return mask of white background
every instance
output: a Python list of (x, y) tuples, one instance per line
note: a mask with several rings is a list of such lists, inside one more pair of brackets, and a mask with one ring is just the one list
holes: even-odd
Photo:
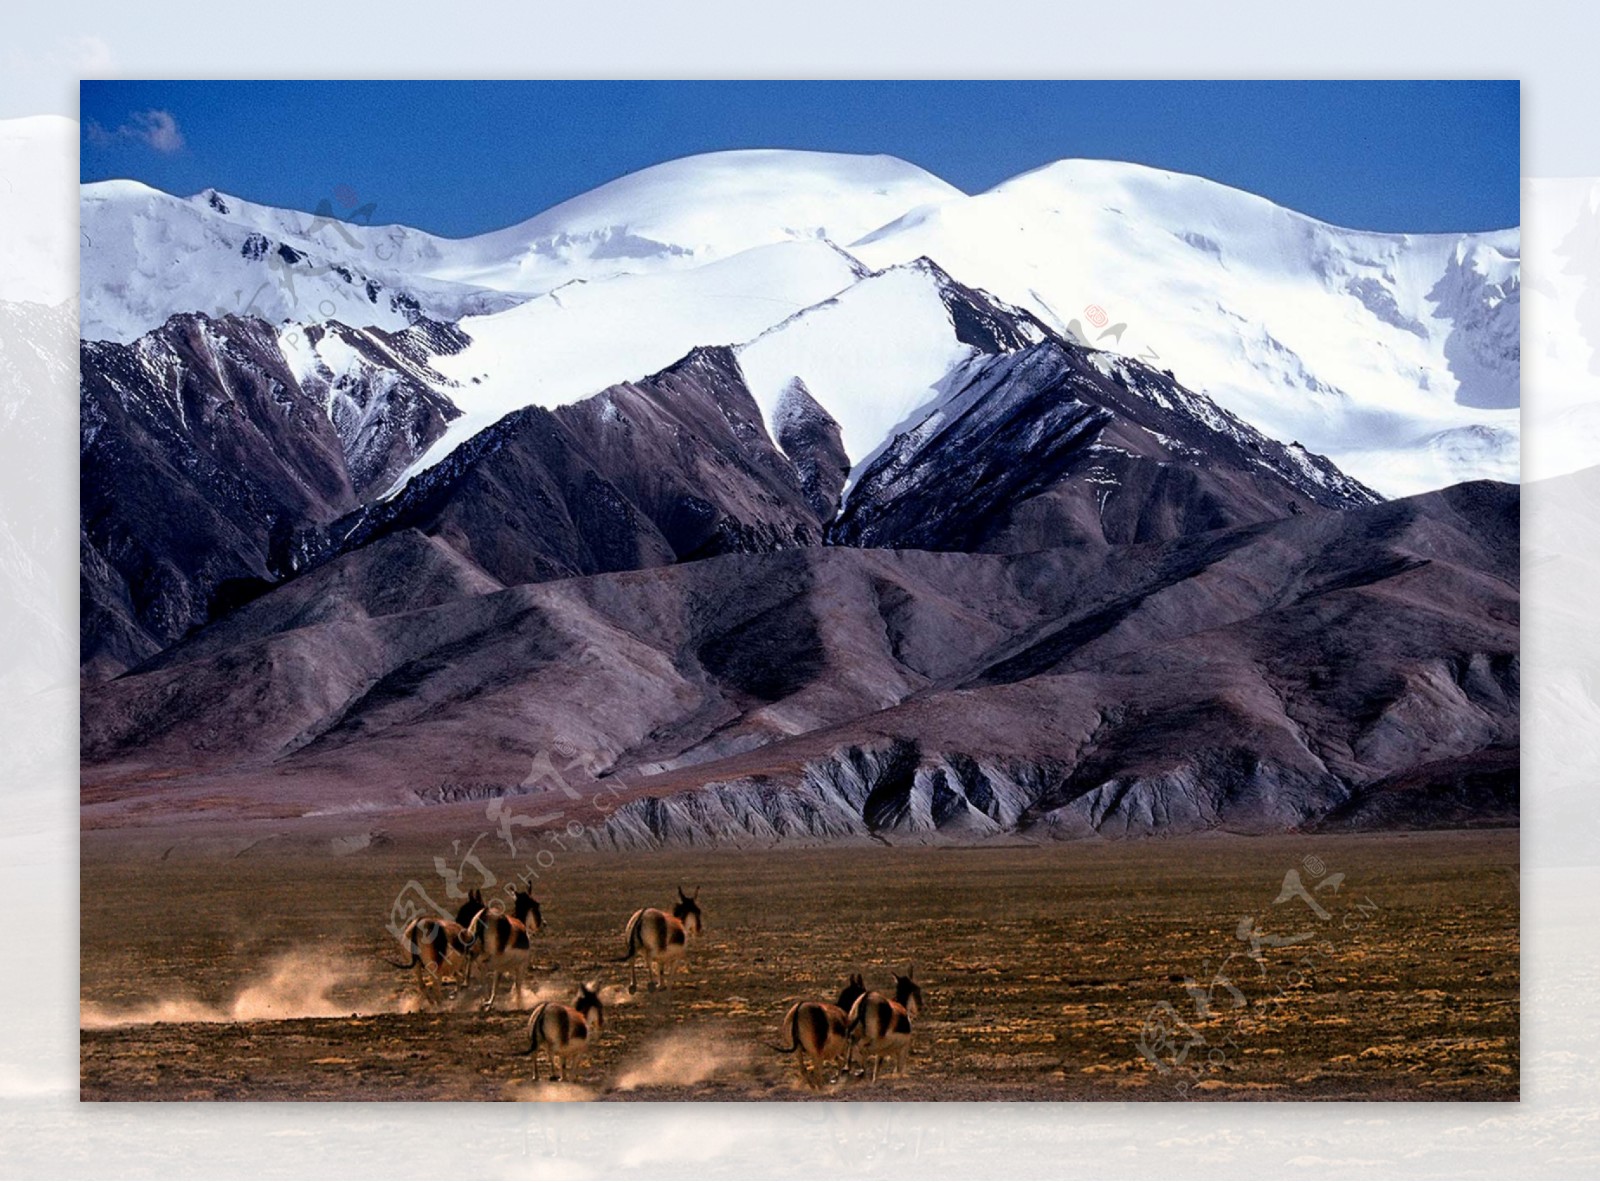
[[(1600, 1174), (1600, 1110), (1594, 1069), (1600, 1044), (1600, 814), (1591, 797), (1600, 742), (1600, 631), (1591, 622), (1600, 540), (1590, 506), (1600, 506), (1600, 473), (1557, 476), (1588, 457), (1527, 465), (1545, 478), (1525, 489), (1524, 1100), (1518, 1105), (212, 1105), (81, 1105), (77, 1104), (76, 563), (75, 357), (63, 357), (60, 388), (41, 391), (26, 431), (0, 423), (0, 466), (48, 456), (47, 474), (26, 505), (0, 505), (0, 522), (45, 524), (30, 564), (0, 569), (0, 656), (44, 647), (53, 672), (42, 687), (0, 683), (7, 760), (0, 764), (0, 886), (10, 911), (0, 991), (0, 1174), (19, 1176), (1143, 1177), (1594, 1177)], [(79, 77), (1225, 77), (1522, 78), (1525, 176), (1544, 179), (1525, 186), (1524, 459), (1574, 454), (1562, 425), (1600, 413), (1600, 376), (1593, 361), (1599, 300), (1579, 306), (1574, 271), (1600, 271), (1600, 246), (1573, 267), (1571, 230), (1591, 213), (1600, 178), (1600, 72), (1594, 63), (1600, 8), (1575, 4), (1191, 4), (837, 3), (463, 4), (297, 2), (245, 5), (56, 3), (10, 8), (0, 19), (0, 118), (75, 111)], [(75, 221), (75, 174), (61, 178), (61, 224)], [(38, 227), (0, 223), (0, 269), (9, 239)], [(75, 287), (76, 257), (60, 258), (66, 291)]]

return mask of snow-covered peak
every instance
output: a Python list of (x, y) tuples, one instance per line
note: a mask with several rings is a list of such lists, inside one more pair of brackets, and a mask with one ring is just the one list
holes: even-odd
[(1476, 234), (1387, 234), (1341, 229), (1204, 178), (1114, 161), (1061, 161), (1005, 182), (988, 192), (922, 207), (846, 246), (874, 268), (931, 256), (956, 278), (1034, 312), (1059, 331), (1174, 371), (1186, 385), (1204, 392), (1278, 438), (1302, 440), (1388, 494), (1405, 494), (1460, 478), (1460, 472), (1388, 465), (1383, 455), (1438, 432), (1480, 426), (1515, 435), (1518, 397), (1518, 230)]
[(964, 195), (959, 190), (920, 168), (893, 157), (782, 150), (742, 150), (710, 153), (673, 160), (632, 173), (562, 203), (518, 225), (471, 240), (455, 278), (523, 291), (539, 291), (570, 277), (691, 265), (796, 238), (823, 238), (838, 242), (854, 240), (915, 207)]
[(833, 297), (775, 326), (738, 350), (739, 365), (775, 439), (778, 413), (786, 391), (797, 381), (839, 425), (844, 448), (852, 463), (858, 465), (935, 396), (935, 386), (976, 351), (958, 339), (940, 289), (939, 276), (929, 268), (913, 264), (870, 275)]
[[(213, 190), (178, 199), (126, 181), (84, 187), (83, 335), (129, 340), (179, 312), (246, 313), (279, 325), (323, 320), (393, 330), (419, 319), (467, 320), (475, 344), (450, 362), (467, 411), (430, 455), (511, 409), (573, 400), (660, 369), (696, 346), (748, 342), (792, 315), (842, 291), (862, 276), (932, 259), (922, 285), (902, 274), (850, 296), (861, 318), (826, 309), (743, 354), (766, 411), (794, 376), (839, 420), (852, 458), (929, 391), (925, 376), (950, 360), (949, 336), (924, 297), (942, 273), (1024, 311), (1062, 335), (1147, 361), (1279, 439), (1297, 439), (1392, 496), (1515, 469), (1518, 436), (1520, 270), (1519, 231), (1432, 236), (1344, 230), (1201, 177), (1112, 161), (1060, 160), (972, 197), (894, 157), (745, 150), (687, 157), (624, 176), (512, 227), (456, 241), (400, 226), (356, 224), (265, 207)], [(817, 340), (817, 355), (799, 364), (803, 340)], [(847, 366), (866, 351), (884, 362)]]
[(276, 324), (326, 319), (393, 330), (403, 328), (421, 316), (447, 320), (514, 305), (517, 297), (432, 277), (424, 264), (441, 241), (400, 227), (369, 228), (322, 217), (252, 204), (212, 190), (182, 199), (129, 179), (84, 184), (80, 201), (82, 336), (89, 340), (133, 341), (181, 312), (251, 316)]
[(627, 175), (506, 229), (454, 241), (401, 225), (381, 224), (381, 200), (347, 209), (329, 198), (322, 215), (272, 208), (212, 188), (182, 199), (128, 179), (82, 186), (84, 338), (130, 341), (185, 310), (253, 315), (277, 324), (321, 318), (394, 330), (421, 314), (438, 320), (498, 310), (574, 283), (697, 268), (761, 247), (794, 241), (838, 242), (858, 237), (917, 206), (962, 195), (958, 189), (894, 157), (755, 150), (688, 156)]

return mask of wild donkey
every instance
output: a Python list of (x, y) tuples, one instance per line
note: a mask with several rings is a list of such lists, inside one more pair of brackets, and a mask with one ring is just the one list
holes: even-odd
[(922, 991), (914, 981), (914, 964), (904, 974), (896, 976), (895, 998), (891, 999), (879, 992), (866, 990), (860, 973), (853, 976), (839, 997), (839, 1007), (847, 1010), (847, 1030), (852, 1049), (847, 1051), (846, 1070), (855, 1046), (859, 1045), (862, 1055), (862, 1066), (865, 1073), (868, 1058), (872, 1059), (871, 1078), (875, 1082), (884, 1059), (893, 1059), (897, 1074), (903, 1074), (912, 1039), (912, 1019), (921, 1013)]
[(689, 937), (701, 933), (703, 917), (697, 901), (699, 889), (688, 895), (678, 886), (678, 901), (674, 904), (671, 915), (654, 908), (639, 909), (631, 916), (625, 928), (626, 951), (620, 963), (630, 963), (630, 992), (637, 992), (637, 956), (643, 954), (647, 967), (647, 982), (650, 989), (663, 988), (667, 987), (667, 970), (676, 962), (687, 963)]
[(452, 959), (457, 962), (460, 982), (463, 986), (470, 985), (473, 949), (467, 926), (484, 907), (480, 891), (473, 889), (452, 922), (431, 916), (416, 916), (408, 923), (400, 938), (410, 955), (409, 964), (385, 960), (396, 968), (415, 970), (419, 995), (423, 1004), (442, 1005), (442, 992), (446, 971)]
[(491, 1009), (496, 999), (501, 976), (510, 975), (514, 985), (513, 1007), (520, 1006), (531, 955), (531, 937), (543, 928), (542, 912), (538, 901), (528, 892), (517, 888), (514, 894), (514, 916), (507, 916), (500, 906), (492, 906), (478, 912), (469, 923), (466, 938), (472, 955), (482, 960), (491, 980), (489, 998), (482, 1004), (485, 1010)]
[(564, 1080), (567, 1064), (587, 1054), (593, 1042), (597, 1041), (602, 1031), (604, 1012), (596, 983), (586, 983), (581, 986), (573, 1006), (544, 1002), (537, 1005), (531, 1010), (529, 1025), (529, 1048), (521, 1054), (532, 1055), (534, 1080), (539, 1079), (538, 1053), (542, 1045), (550, 1059), (552, 1080)]
[(791, 1043), (790, 1047), (774, 1047), (778, 1052), (795, 1054), (801, 1075), (807, 1084), (814, 1089), (821, 1087), (823, 1070), (827, 1063), (843, 1057), (847, 1059), (850, 1044), (847, 1015), (839, 1006), (805, 1000), (792, 1006), (783, 1020), (782, 1030)]

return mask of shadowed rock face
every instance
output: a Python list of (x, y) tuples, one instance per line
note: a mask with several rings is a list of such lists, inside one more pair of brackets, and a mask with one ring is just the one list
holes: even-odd
[[(562, 777), (586, 794), (607, 783), (625, 798), (594, 831), (599, 842), (868, 838), (969, 840), (997, 833), (1130, 835), (1218, 827), (1247, 831), (1326, 825), (1420, 825), (1514, 819), (1518, 689), (1515, 488), (1472, 484), (1419, 498), (1102, 551), (1079, 547), (1006, 555), (804, 547), (475, 593), (483, 577), (419, 534), (398, 534), (348, 554), (259, 599), (143, 670), (90, 692), (83, 717), (86, 764), (226, 770), (239, 791), (281, 794), (287, 782), (399, 805), (457, 800), (463, 782), (485, 795), (539, 793), (539, 756), (557, 751)], [(434, 606), (389, 615), (371, 593), (409, 571), (422, 584), (459, 584)]]
[(838, 511), (839, 499), (851, 467), (850, 459), (843, 445), (839, 424), (814, 399), (799, 378), (795, 378), (784, 391), (776, 413), (777, 443), (793, 464), (807, 503), (821, 522), (831, 520)]
[(1276, 442), (1147, 366), (1049, 340), (1005, 354), (982, 357), (954, 377), (944, 396), (917, 426), (899, 436), (866, 467), (828, 534), (836, 544), (1003, 551), (1081, 541), (1101, 545), (1153, 541), (1300, 513), (1373, 504), (1380, 498), (1319, 456)]
[(332, 334), (343, 339), (361, 360), (344, 375), (315, 369), (302, 381), (290, 367), (274, 330), (260, 320), (183, 315), (129, 345), (89, 341), (81, 344), (82, 662), (87, 679), (109, 676), (155, 653), (305, 565), (307, 536), (387, 488), (394, 476), (435, 440), (458, 411), (431, 383), (443, 380), (426, 365), (430, 357), (462, 347), (458, 329), (424, 322), (393, 335), (331, 323), (306, 330), (312, 343)]
[[(945, 305), (972, 354), (909, 428), (851, 472), (837, 425), (798, 384), (785, 395), (770, 436), (730, 349), (699, 348), (663, 372), (555, 410), (531, 408), (507, 416), (380, 501), (370, 491), (407, 456), (451, 413), (427, 360), (461, 344), (447, 325), (349, 341), (371, 390), (407, 372), (424, 392), (374, 416), (356, 392), (297, 384), (266, 325), (182, 317), (133, 347), (84, 345), (85, 648), (88, 679), (133, 668), (84, 692), (82, 727), (86, 816), (209, 800), (276, 814), (334, 807), (411, 808), (515, 795), (581, 814), (597, 844), (795, 839), (977, 840), (1006, 832), (1055, 837), (1502, 822), (1516, 817), (1518, 490), (1480, 482), (1388, 504), (1304, 448), (1269, 439), (1163, 373), (1056, 339), (1032, 319), (951, 284)], [(579, 799), (611, 787), (618, 805), (602, 814), (549, 791), (552, 768)]]
[(80, 452), (84, 567), (83, 660), (87, 669), (114, 672), (129, 660), (160, 650), (217, 614), (216, 606), (246, 585), (269, 586), (288, 568), (293, 532), (304, 523), (328, 522), (357, 505), (337, 432), (319, 402), (300, 389), (266, 324), (229, 317), (215, 322), (199, 315), (172, 318), (161, 330), (130, 345), (83, 343)]
[(728, 349), (702, 349), (655, 377), (610, 388), (596, 397), (551, 411), (536, 406), (510, 415), (413, 479), (398, 496), (356, 512), (329, 530), (330, 550), (346, 552), (399, 529), (416, 529), (435, 535), (503, 584), (520, 584), (608, 571), (638, 569), (730, 552), (763, 551), (819, 542), (821, 525), (806, 500), (793, 467), (774, 447)]

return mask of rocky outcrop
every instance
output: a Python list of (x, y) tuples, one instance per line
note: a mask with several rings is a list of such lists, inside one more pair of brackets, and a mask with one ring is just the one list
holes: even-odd
[(499, 589), (439, 538), (398, 532), (315, 569), (84, 699), (86, 784), (105, 766), (123, 781), (181, 766), (273, 799), (290, 783), (401, 807), (479, 796), (526, 795), (556, 752), (576, 810), (603, 791), (618, 807), (589, 815), (596, 842), (626, 846), (659, 842), (869, 839), (893, 841), (1136, 835), (1220, 828), (1244, 832), (1330, 826), (1447, 824), (1514, 814), (1520, 676), (1517, 648), (1517, 490), (1480, 483), (1344, 512), (1311, 513), (1148, 545), (993, 554), (798, 547)]
[(1381, 499), (1323, 458), (1268, 438), (1164, 374), (1132, 361), (1050, 340), (1012, 352), (978, 358), (951, 378), (947, 391), (917, 424), (900, 435), (864, 469), (828, 533), (835, 544), (962, 550), (1026, 549), (1077, 541), (1099, 545), (1157, 541), (1300, 513), (1368, 506)]
[(783, 391), (775, 416), (776, 442), (794, 466), (805, 500), (820, 521), (827, 522), (837, 513), (840, 498), (851, 467), (850, 459), (843, 445), (839, 425), (812, 397), (801, 379), (796, 376)]
[(423, 321), (393, 334), (376, 328), (354, 329), (334, 321), (295, 330), (303, 335), (307, 357), (298, 375), (302, 391), (323, 403), (339, 437), (351, 483), (359, 499), (366, 502), (390, 490), (397, 479), (444, 431), (459, 412), (446, 392), (450, 382), (431, 367), (433, 359), (460, 351), (468, 341), (456, 327)]
[(397, 530), (414, 529), (441, 538), (472, 563), (506, 585), (649, 567), (734, 552), (757, 552), (818, 543), (822, 529), (789, 462), (773, 445), (728, 349), (700, 349), (654, 377), (610, 388), (590, 399), (550, 411), (535, 406), (509, 415), (418, 475), (391, 499), (365, 507), (325, 532), (330, 553), (346, 553)]
[[(82, 583), (81, 642), (83, 671), (90, 681), (120, 673), (305, 567), (320, 531), (389, 486), (396, 474), (418, 457), (457, 413), (428, 359), (460, 349), (464, 339), (454, 327), (424, 321), (397, 333), (351, 329), (336, 322), (306, 328), (293, 345), (260, 319), (179, 315), (132, 343), (82, 342), (80, 455)], [(322, 360), (323, 352), (341, 357), (337, 372)]]

